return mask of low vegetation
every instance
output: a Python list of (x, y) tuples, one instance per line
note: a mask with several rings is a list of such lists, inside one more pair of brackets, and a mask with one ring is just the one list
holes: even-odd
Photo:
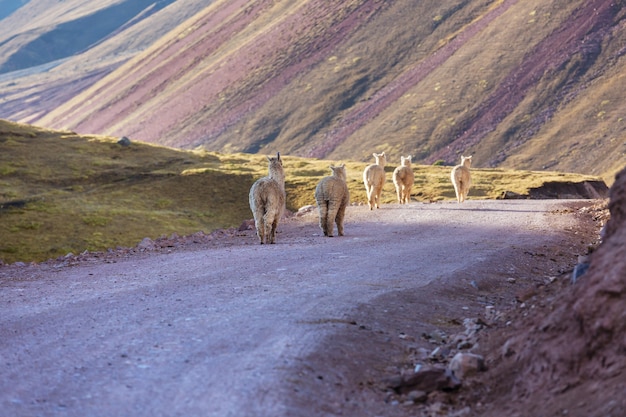
[[(6, 263), (42, 261), (71, 253), (77, 254), (86, 251), (104, 251), (110, 248), (134, 246), (145, 237), (155, 238), (175, 233), (183, 235), (239, 226), (243, 220), (252, 218), (248, 202), (248, 191), (254, 181), (268, 173), (266, 155), (244, 154), (225, 154), (202, 151), (183, 151), (135, 142), (126, 147), (117, 143), (119, 138), (96, 136), (80, 136), (70, 132), (60, 132), (0, 121), (0, 260)], [(306, 205), (315, 204), (314, 191), (319, 180), (328, 174), (329, 164), (345, 162), (352, 204), (367, 204), (362, 181), (364, 162), (307, 159), (283, 155), (286, 177), (287, 209), (293, 212)], [(505, 190), (523, 194), (547, 181), (578, 181), (591, 178), (575, 174), (516, 171), (497, 169), (474, 169), (470, 199), (498, 198)], [(454, 191), (449, 178), (451, 167), (414, 165), (415, 177), (412, 200), (426, 202), (454, 199)], [(385, 184), (382, 200), (385, 204), (397, 203), (391, 180)], [(389, 165), (386, 170), (391, 173), (394, 167)]]

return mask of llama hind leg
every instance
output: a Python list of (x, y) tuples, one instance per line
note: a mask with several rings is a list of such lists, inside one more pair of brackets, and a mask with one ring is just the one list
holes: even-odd
[(256, 220), (255, 225), (257, 236), (260, 242), (260, 244), (264, 244), (265, 232), (265, 226), (262, 215), (257, 222)]
[(373, 192), (374, 196), (375, 207), (378, 209), (380, 208), (380, 201), (382, 189), (376, 189), (374, 193)]
[(279, 220), (279, 212), (275, 210), (271, 210), (266, 213), (264, 217), (265, 227), (265, 235), (266, 243), (275, 244), (276, 231)]
[(339, 207), (336, 203), (330, 202), (329, 205), (326, 219), (327, 234), (325, 234), (329, 237), (333, 237), (334, 235), (334, 223), (336, 219)]
[(319, 218), (319, 225), (324, 235), (324, 236), (328, 236), (328, 204), (326, 201), (322, 201), (322, 202), (318, 204)]
[(375, 193), (374, 192), (373, 186), (366, 185), (366, 190), (367, 194), (368, 204), (370, 210), (373, 210), (374, 204)]
[(278, 220), (275, 220), (275, 221), (271, 223), (271, 228), (269, 232), (269, 243), (271, 244), (275, 244), (276, 237), (276, 233), (278, 222)]
[(343, 205), (338, 208), (335, 218), (335, 220), (337, 227), (339, 237), (340, 236), (344, 236), (344, 228), (343, 224), (344, 220), (346, 206), (344, 205)]
[(396, 191), (398, 203), (401, 204), (403, 203), (403, 191), (401, 185), (396, 185)]
[(459, 186), (455, 181), (453, 184), (456, 197), (458, 203), (461, 203), (461, 191)]
[(258, 209), (256, 209), (253, 213), (255, 223), (255, 227), (257, 236), (259, 239), (261, 244), (265, 243), (264, 242), (265, 227), (264, 220), (263, 211)]
[(469, 193), (470, 185), (469, 181), (464, 183), (463, 184), (463, 201), (465, 201), (466, 200)]
[(459, 203), (463, 203), (465, 201), (467, 194), (467, 187), (466, 185), (462, 180), (459, 185), (459, 193), (458, 191), (459, 196), (458, 199)]

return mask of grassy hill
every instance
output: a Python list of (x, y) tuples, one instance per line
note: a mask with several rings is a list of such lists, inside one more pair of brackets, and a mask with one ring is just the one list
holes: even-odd
[[(244, 220), (252, 217), (248, 204), (248, 191), (254, 180), (267, 174), (267, 161), (264, 155), (238, 153), (230, 154), (202, 151), (184, 151), (134, 141), (129, 147), (118, 144), (118, 138), (98, 136), (82, 136), (69, 132), (48, 130), (0, 120), (0, 259), (5, 262), (26, 261), (42, 261), (72, 252), (101, 251), (119, 246), (133, 247), (145, 237), (156, 238), (174, 233), (188, 235), (200, 231), (209, 232), (218, 228), (237, 227)], [(505, 190), (527, 195), (530, 188), (541, 186), (546, 181), (580, 181), (594, 178), (573, 174), (514, 171), (498, 169), (474, 170), (471, 198), (498, 198)], [(283, 155), (286, 174), (287, 208), (293, 212), (304, 205), (315, 204), (313, 193), (319, 179), (330, 174), (329, 164), (340, 162)], [(449, 178), (450, 167), (414, 165), (416, 177), (413, 199), (419, 201), (434, 201), (455, 198)], [(346, 160), (352, 204), (366, 204), (366, 198), (361, 176), (366, 163)], [(384, 203), (395, 203), (395, 191), (389, 179), (382, 194)], [(386, 171), (391, 172), (395, 166), (388, 166)]]

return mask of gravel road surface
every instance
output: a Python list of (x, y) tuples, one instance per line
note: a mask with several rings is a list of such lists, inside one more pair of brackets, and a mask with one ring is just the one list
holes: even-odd
[[(558, 209), (563, 201), (537, 200), (499, 201), (471, 200), (464, 203), (390, 204), (371, 212), (363, 205), (348, 208), (345, 237), (323, 238), (314, 212), (285, 220), (280, 226), (276, 245), (259, 245), (253, 231), (238, 233), (225, 245), (196, 246), (71, 265), (0, 266), (0, 416), (220, 416), (405, 415), (402, 407), (385, 404), (376, 387), (385, 372), (385, 364), (375, 362), (398, 354), (391, 339), (418, 339), (422, 327), (431, 325), (438, 294), (448, 286), (476, 292), (482, 284), (480, 273), (491, 270), (514, 275), (527, 254), (563, 242), (563, 231), (575, 228), (574, 216)], [(485, 308), (479, 304), (467, 306), (468, 299), (447, 294), (440, 313), (462, 315)]]

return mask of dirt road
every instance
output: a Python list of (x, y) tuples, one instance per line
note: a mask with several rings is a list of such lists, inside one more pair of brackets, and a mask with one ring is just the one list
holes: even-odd
[(486, 304), (501, 305), (513, 302), (510, 294), (571, 265), (584, 244), (571, 211), (558, 209), (563, 202), (522, 200), (398, 205), (393, 203), (371, 213), (365, 206), (348, 208), (345, 237), (322, 238), (315, 212), (286, 220), (280, 227), (276, 245), (259, 245), (251, 230), (205, 245), (192, 245), (167, 252), (143, 253), (68, 266), (52, 263), (35, 266), (0, 266), (0, 416), (217, 416), (410, 415), (410, 408), (386, 402), (381, 380), (397, 371), (408, 349), (429, 344), (419, 336), (438, 327), (453, 331), (464, 317), (481, 314)]

